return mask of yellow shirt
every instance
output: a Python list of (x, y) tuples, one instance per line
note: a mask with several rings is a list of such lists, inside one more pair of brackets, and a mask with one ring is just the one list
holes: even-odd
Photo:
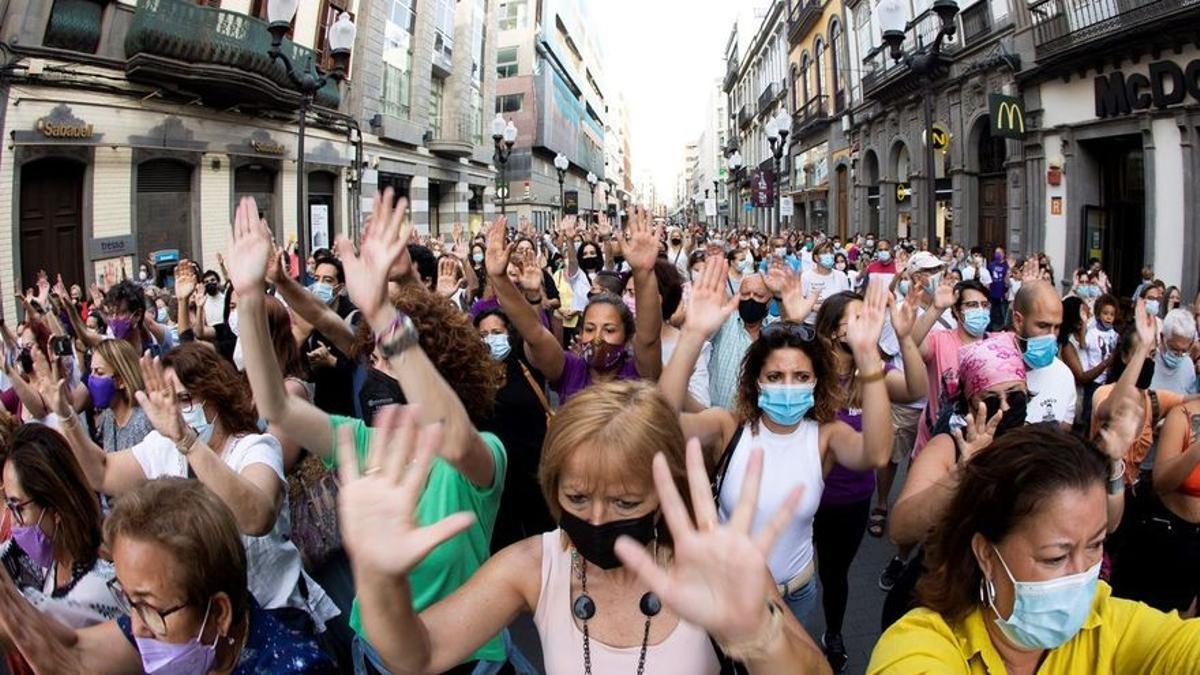
[(555, 272), (552, 276), (559, 294), (560, 300), (560, 309), (555, 311), (561, 320), (564, 328), (575, 328), (579, 320), (579, 315), (574, 316), (569, 319), (564, 318), (562, 312), (563, 308), (569, 310), (573, 305), (574, 294), (565, 271), (565, 267)]
[[(1050, 674), (1075, 673), (1093, 675), (1134, 673), (1171, 675), (1200, 672), (1200, 619), (1182, 620), (1175, 611), (1168, 615), (1139, 602), (1111, 597), (1111, 588), (1101, 581), (1092, 608), (1080, 632), (1067, 643), (1049, 652), (1038, 672)], [(960, 623), (951, 627), (938, 613), (920, 607), (911, 611), (882, 635), (873, 652), (868, 670), (869, 674), (949, 673), (1006, 675), (1007, 671), (986, 630), (984, 621), (995, 616), (990, 608), (976, 608)]]

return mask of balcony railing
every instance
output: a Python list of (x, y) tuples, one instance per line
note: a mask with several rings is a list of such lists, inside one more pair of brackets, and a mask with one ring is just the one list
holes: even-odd
[(473, 154), (475, 147), (482, 144), (482, 126), (478, 117), (468, 113), (459, 114), (444, 114), (437, 128), (431, 129), (432, 138), (426, 143), (431, 153), (444, 157), (457, 158), (468, 157)]
[(991, 6), (989, 0), (980, 0), (963, 11), (961, 15), (963, 41), (967, 44), (971, 44), (990, 33), (993, 27)]
[[(907, 69), (903, 56), (898, 63), (892, 59), (887, 45), (880, 45), (868, 53), (864, 61), (863, 91), (865, 96), (878, 95), (884, 85), (905, 78)], [(931, 8), (907, 24), (902, 48), (903, 54), (913, 54), (930, 44), (935, 40), (941, 26), (940, 20)], [(941, 49), (942, 55), (950, 55), (962, 48), (957, 40), (956, 42), (943, 42)]]
[[(221, 104), (255, 104), (278, 108), (293, 108), (299, 103), (300, 95), (282, 63), (271, 59), (268, 52), (272, 39), (265, 22), (241, 13), (198, 5), (191, 0), (138, 0), (137, 7), (126, 37), (125, 47), (127, 76), (132, 80), (174, 86)], [(284, 39), (282, 51), (298, 67), (316, 73), (317, 55), (311, 50)], [(331, 79), (313, 98), (317, 105), (336, 109), (340, 103), (340, 92), (336, 82)]]
[(1200, 0), (1038, 0), (1028, 7), (1033, 17), (1035, 49), (1038, 60), (1043, 60), (1103, 38), (1137, 29), (1146, 28), (1148, 24), (1159, 22), (1165, 23), (1182, 15), (1195, 15), (1200, 6)]
[(759, 114), (763, 114), (769, 111), (772, 104), (787, 92), (782, 82), (772, 81), (762, 91), (758, 99), (758, 110)]
[(815, 26), (823, 11), (823, 0), (793, 0), (787, 23), (789, 40), (790, 44), (796, 44)]
[(723, 91), (729, 92), (737, 81), (737, 77), (740, 70), (740, 64), (736, 58), (732, 58), (727, 61), (727, 68), (723, 82)]
[(754, 109), (753, 104), (749, 103), (742, 106), (738, 113), (737, 117), (738, 123), (740, 128), (745, 128), (750, 124), (754, 117), (755, 112)]
[(829, 114), (828, 95), (821, 94), (811, 98), (793, 114), (792, 132), (794, 137), (802, 137), (808, 133), (812, 133), (826, 126), (830, 120)]

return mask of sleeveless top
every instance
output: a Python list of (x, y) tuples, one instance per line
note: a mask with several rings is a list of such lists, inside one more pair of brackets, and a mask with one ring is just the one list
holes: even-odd
[[(574, 675), (584, 673), (583, 632), (576, 623), (571, 610), (573, 599), (571, 591), (572, 571), (570, 548), (564, 549), (561, 529), (542, 534), (541, 590), (533, 620), (539, 632), (546, 674), (551, 675)], [(720, 668), (712, 643), (704, 630), (681, 619), (663, 642), (649, 645), (646, 652), (645, 673), (684, 673), (699, 675), (718, 675)], [(593, 636), (589, 638), (592, 674), (620, 675), (636, 673), (641, 645), (619, 648), (605, 645)], [(598, 607), (597, 612), (604, 612), (603, 607)]]
[(757, 434), (745, 427), (731, 457), (719, 494), (719, 513), (722, 521), (727, 521), (736, 507), (752, 450), (757, 447), (763, 448), (763, 471), (756, 512), (752, 524), (752, 532), (756, 533), (766, 526), (796, 486), (803, 485), (804, 491), (798, 508), (768, 557), (768, 564), (776, 584), (784, 584), (813, 561), (812, 523), (824, 490), (823, 470), (819, 447), (819, 422), (804, 418), (795, 430), (788, 434), (776, 434), (760, 422)]

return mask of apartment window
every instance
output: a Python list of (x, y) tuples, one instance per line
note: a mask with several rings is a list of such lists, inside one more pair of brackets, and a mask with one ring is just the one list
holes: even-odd
[(384, 72), (380, 112), (405, 119), (411, 118), (411, 91), (413, 34), (415, 27), (415, 15), (411, 0), (391, 0), (385, 27), (383, 58)]
[[(320, 23), (316, 39), (318, 62), (321, 69), (327, 72), (331, 71), (333, 67), (332, 54), (327, 45), (329, 29), (337, 20), (341, 13), (347, 13), (353, 22), (354, 14), (350, 10), (350, 0), (322, 0), (322, 6), (320, 14)], [(349, 77), (350, 68), (347, 64), (347, 77)]]
[(515, 113), (521, 111), (523, 104), (524, 93), (509, 94), (496, 97), (496, 113)]
[(499, 78), (504, 78), (513, 77), (518, 75), (517, 47), (510, 47), (497, 50), (497, 74)]
[(455, 0), (435, 0), (434, 10), (434, 21), (435, 37), (434, 48), (435, 54), (440, 54), (448, 61), (452, 59), (453, 43), (454, 45)]
[(816, 76), (816, 96), (820, 96), (826, 91), (825, 84), (825, 44), (822, 38), (818, 37), (815, 42), (814, 49), (814, 65)]
[(499, 23), (499, 30), (507, 30), (522, 29), (526, 27), (527, 23), (527, 0), (508, 0), (510, 1), (500, 3), (498, 7)]
[(840, 24), (836, 19), (830, 22), (829, 37), (831, 47), (830, 60), (831, 89), (836, 99), (834, 103), (836, 111), (840, 112), (841, 108), (840, 96), (843, 92), (843, 81), (840, 70), (846, 62), (845, 49), (845, 41)]
[(442, 138), (443, 129), (442, 118), (445, 80), (434, 76), (431, 80), (429, 116), (430, 127), (433, 133), (433, 138), (438, 139)]

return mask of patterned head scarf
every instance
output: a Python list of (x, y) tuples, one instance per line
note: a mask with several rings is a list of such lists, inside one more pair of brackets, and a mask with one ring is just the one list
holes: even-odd
[(1002, 383), (1016, 381), (1026, 381), (1026, 369), (1020, 352), (1011, 334), (1002, 333), (964, 346), (959, 351), (959, 385), (964, 396), (968, 399), (981, 391)]

